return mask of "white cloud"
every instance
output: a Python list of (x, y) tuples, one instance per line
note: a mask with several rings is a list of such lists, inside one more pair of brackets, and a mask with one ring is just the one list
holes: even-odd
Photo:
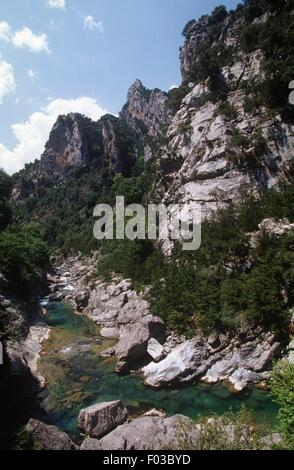
[(66, 6), (65, 4), (65, 0), (48, 0), (47, 5), (49, 8), (62, 9), (64, 10)]
[(174, 90), (172, 89), (177, 89), (178, 87), (178, 85), (174, 85), (176, 84), (172, 85), (169, 89), (169, 91)]
[(96, 21), (94, 17), (90, 15), (87, 15), (89, 16), (84, 17), (84, 25), (85, 29), (87, 29), (91, 31), (97, 30), (101, 33), (105, 32), (104, 31), (103, 23), (100, 21)]
[(27, 72), (27, 74), (30, 80), (33, 82), (37, 76), (37, 74), (34, 70), (30, 69), (28, 69)]
[(0, 24), (0, 43), (1, 41), (6, 42), (10, 42), (12, 31), (11, 33), (11, 28), (9, 24), (5, 21), (1, 21)]
[(5, 61), (0, 60), (0, 104), (2, 104), (4, 96), (8, 94), (14, 90), (16, 86), (15, 82), (14, 73), (12, 65), (8, 63)]
[(14, 149), (10, 150), (0, 143), (0, 168), (11, 174), (23, 168), (25, 164), (33, 161), (41, 156), (53, 125), (60, 114), (66, 114), (72, 112), (78, 112), (87, 116), (97, 121), (101, 116), (108, 112), (100, 106), (97, 101), (89, 97), (82, 97), (80, 98), (67, 100), (63, 99), (56, 99), (43, 108), (38, 112), (33, 113), (25, 122), (15, 124), (11, 126), (13, 132), (18, 142)]
[(12, 38), (12, 42), (16, 48), (28, 48), (32, 52), (38, 53), (41, 52), (45, 52), (49, 53), (50, 52), (48, 44), (48, 38), (46, 33), (38, 35), (33, 33), (28, 27), (23, 27), (23, 29), (15, 32)]

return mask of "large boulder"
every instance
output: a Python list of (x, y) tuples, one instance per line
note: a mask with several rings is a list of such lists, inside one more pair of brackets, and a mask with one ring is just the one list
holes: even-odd
[(154, 387), (157, 387), (177, 382), (185, 382), (193, 379), (201, 375), (207, 369), (206, 362), (209, 358), (208, 352), (203, 343), (197, 338), (185, 342), (177, 347), (164, 359), (158, 363), (152, 362), (142, 369), (145, 377), (145, 383)]
[(90, 296), (90, 292), (87, 290), (83, 291), (82, 291), (77, 294), (74, 299), (76, 306), (76, 308), (79, 310), (77, 311), (82, 311), (83, 309), (87, 307), (89, 300)]
[(80, 411), (78, 419), (79, 428), (87, 437), (98, 438), (113, 430), (117, 426), (125, 422), (128, 416), (128, 413), (122, 402), (118, 400), (119, 401), (106, 402), (93, 405)]
[(164, 341), (166, 333), (164, 322), (158, 317), (154, 317), (151, 315), (147, 315), (135, 323), (128, 323), (120, 327), (120, 337), (119, 341), (115, 347), (115, 354), (117, 358), (117, 362), (116, 371), (120, 373), (126, 373), (133, 369), (137, 369), (148, 362), (150, 358), (147, 350), (149, 341), (152, 337), (160, 341)]
[(55, 426), (49, 425), (34, 419), (30, 419), (27, 425), (26, 424), (26, 429), (29, 434), (32, 441), (33, 447), (38, 450), (76, 450), (77, 446), (75, 445), (67, 434), (61, 431)]
[(185, 423), (190, 424), (189, 418), (181, 415), (177, 415), (168, 418), (154, 417), (144, 417), (136, 419), (128, 423), (118, 427), (99, 441), (102, 450), (148, 450), (169, 449), (177, 447), (180, 426)]

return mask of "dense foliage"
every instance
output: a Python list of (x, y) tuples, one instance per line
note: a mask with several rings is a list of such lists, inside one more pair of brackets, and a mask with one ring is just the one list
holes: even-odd
[(221, 211), (214, 220), (205, 222), (202, 226), (202, 244), (200, 250), (193, 252), (184, 252), (180, 246), (176, 248), (171, 259), (166, 260), (160, 251), (146, 241), (107, 241), (102, 246), (102, 258), (99, 265), (99, 272), (107, 276), (116, 271), (127, 277), (132, 277), (138, 286), (145, 284), (151, 284), (151, 305), (153, 314), (160, 314), (171, 328), (192, 335), (199, 329), (209, 330), (214, 328), (227, 329), (239, 327), (245, 323), (262, 324), (268, 328), (275, 328), (281, 330), (288, 324), (289, 308), (293, 305), (294, 277), (293, 273), (294, 255), (294, 233), (278, 238), (271, 238), (263, 234), (255, 247), (250, 246), (248, 232), (258, 231), (258, 224), (267, 217), (281, 218), (286, 217), (294, 222), (294, 190), (292, 186), (286, 186), (279, 191), (269, 191), (261, 199), (245, 198), (242, 203)]
[(42, 240), (37, 227), (27, 226), (17, 230), (9, 229), (0, 233), (0, 259), (1, 273), (9, 280), (9, 288), (23, 297), (28, 298), (33, 293), (37, 292), (42, 280), (42, 270), (48, 266), (48, 249), (46, 243)]
[(0, 171), (0, 272), (7, 282), (6, 288), (23, 297), (28, 298), (31, 294), (35, 292), (42, 279), (42, 271), (48, 264), (48, 249), (46, 243), (42, 240), (40, 231), (38, 225), (30, 224), (23, 226), (14, 227), (10, 224), (12, 216), (12, 212), (9, 201), (12, 184), (11, 178), (2, 171)]
[[(215, 416), (198, 420), (195, 424), (192, 420), (190, 425), (183, 422), (179, 424), (178, 429), (177, 441), (176, 450), (199, 450), (203, 451), (212, 450), (226, 451), (237, 450), (256, 450), (262, 448), (260, 440), (264, 432), (264, 426), (261, 424), (257, 425), (254, 421), (252, 413), (243, 406), (238, 412), (229, 411), (220, 417)], [(201, 426), (201, 432), (199, 432), (199, 426)]]
[(279, 430), (283, 438), (283, 448), (290, 450), (294, 450), (294, 372), (294, 365), (284, 361), (279, 361), (273, 370), (270, 383), (271, 388), (271, 392), (275, 401), (279, 404), (279, 412), (278, 416), (279, 422)]
[(12, 180), (4, 171), (0, 169), (0, 231), (6, 228), (11, 220), (12, 214), (10, 206), (8, 201), (12, 188)]

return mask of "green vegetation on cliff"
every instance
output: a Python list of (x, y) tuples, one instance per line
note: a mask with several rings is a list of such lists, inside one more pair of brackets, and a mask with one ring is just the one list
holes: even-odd
[(293, 407), (294, 399), (294, 365), (285, 361), (281, 361), (276, 364), (273, 370), (270, 382), (271, 392), (275, 401), (276, 401), (279, 406), (279, 413), (278, 417), (279, 421), (279, 427), (278, 429), (282, 436), (283, 440), (282, 448), (290, 450), (294, 450), (294, 405)]
[[(200, 19), (205, 25), (206, 42), (200, 43), (193, 49), (192, 63), (187, 78), (181, 88), (170, 91), (170, 101), (174, 109), (178, 109), (185, 93), (188, 82), (199, 83), (208, 79), (210, 92), (206, 99), (213, 100), (225, 100), (228, 92), (233, 90), (228, 89), (222, 75), (222, 68), (231, 64), (237, 58), (242, 61), (242, 54), (260, 50), (263, 54), (263, 67), (265, 74), (260, 80), (246, 85), (246, 91), (249, 97), (252, 93), (257, 106), (265, 105), (277, 112), (281, 110), (286, 118), (293, 118), (293, 110), (288, 103), (288, 87), (294, 76), (294, 66), (293, 62), (294, 50), (294, 15), (292, 14), (293, 6), (290, 1), (254, 0), (245, 0), (236, 9), (228, 14), (224, 6), (218, 7), (209, 15), (204, 16)], [(240, 22), (238, 36), (233, 46), (226, 44), (222, 37), (226, 27), (236, 21)], [(194, 19), (188, 23), (184, 29), (183, 34), (188, 41), (190, 39), (191, 29), (195, 23)]]
[(28, 298), (37, 291), (37, 288), (42, 281), (42, 273), (49, 263), (49, 252), (46, 243), (42, 240), (39, 228), (36, 224), (30, 224), (19, 226), (11, 224), (13, 213), (9, 201), (12, 185), (12, 179), (1, 170), (0, 171), (0, 271), (1, 275), (6, 279), (5, 285), (5, 289), (24, 298)]
[(258, 231), (258, 225), (263, 219), (271, 217), (277, 219), (286, 218), (294, 222), (294, 190), (292, 185), (282, 187), (279, 191), (271, 190), (258, 199), (246, 197), (241, 203), (220, 211), (215, 218), (202, 224), (202, 244), (199, 250), (192, 252), (182, 251), (182, 246), (177, 246), (170, 259), (165, 259), (161, 252), (146, 241), (107, 241), (102, 244), (102, 258), (98, 267), (100, 273), (108, 276), (113, 272), (118, 272), (127, 277), (132, 277), (138, 286), (148, 284), (152, 286), (150, 299), (153, 314), (161, 316), (170, 327), (180, 332), (192, 335), (199, 329), (209, 330), (215, 328), (227, 330), (239, 327), (246, 323), (260, 324), (269, 329), (273, 328), (282, 331), (289, 321), (289, 309), (293, 304), (294, 280), (293, 272), (294, 256), (294, 231), (277, 238), (262, 234), (256, 246), (250, 246), (250, 232)]

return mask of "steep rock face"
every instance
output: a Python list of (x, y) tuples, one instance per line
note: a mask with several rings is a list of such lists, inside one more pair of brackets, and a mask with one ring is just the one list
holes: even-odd
[(146, 161), (153, 156), (154, 146), (158, 141), (163, 132), (163, 128), (171, 123), (172, 113), (168, 106), (167, 102), (168, 98), (167, 94), (158, 89), (148, 90), (145, 88), (140, 80), (136, 80), (130, 88), (128, 92), (128, 99), (120, 114), (120, 116), (132, 130), (144, 149), (144, 154)]
[(188, 203), (202, 206), (202, 213), (204, 217), (210, 216), (214, 211), (232, 201), (237, 201), (242, 190), (257, 193), (272, 187), (286, 177), (290, 163), (293, 158), (294, 141), (292, 124), (284, 122), (280, 114), (271, 116), (264, 107), (255, 113), (245, 107), (246, 97), (244, 90), (247, 84), (262, 77), (262, 52), (256, 51), (251, 54), (244, 56), (231, 66), (224, 67), (221, 72), (229, 90), (233, 90), (227, 94), (226, 110), (220, 107), (220, 102), (214, 102), (208, 99), (209, 85), (207, 81), (194, 86), (190, 83), (191, 91), (184, 99), (167, 132), (167, 143), (162, 152), (158, 177), (158, 195), (165, 203)]
[[(65, 116), (59, 116), (51, 131), (49, 139), (45, 147), (45, 150), (41, 158), (40, 167), (40, 171), (45, 173), (50, 172), (51, 169), (55, 171), (61, 171), (64, 169), (72, 167), (80, 167), (89, 163), (91, 159), (89, 151), (90, 149), (90, 139), (84, 134), (82, 125), (85, 118), (72, 113)], [(93, 128), (94, 123), (87, 120)]]
[(204, 17), (198, 21), (193, 20), (188, 23), (184, 31), (186, 39), (183, 45), (180, 49), (180, 54), (181, 72), (183, 81), (189, 80), (189, 74), (191, 67), (193, 61), (194, 63), (194, 52), (197, 45), (201, 44), (209, 46), (210, 44), (209, 38), (207, 33), (207, 29), (208, 19)]
[(31, 195), (35, 195), (40, 198), (44, 196), (48, 187), (61, 185), (71, 176), (78, 178), (83, 172), (93, 168), (97, 170), (103, 170), (105, 175), (112, 177), (119, 172), (127, 175), (137, 156), (137, 149), (131, 132), (121, 120), (111, 115), (105, 115), (97, 122), (78, 114), (71, 113), (65, 116), (59, 116), (51, 132), (40, 160), (28, 165), (20, 173), (15, 176), (15, 183), (12, 197), (16, 200), (22, 200)]
[(40, 159), (31, 164), (26, 165), (25, 169), (16, 175), (13, 196), (15, 200), (21, 200), (33, 194), (40, 197), (44, 194), (46, 187), (60, 184), (71, 171), (84, 168), (91, 162), (92, 156), (91, 151), (94, 144), (95, 137), (98, 136), (98, 130), (94, 122), (87, 118), (78, 114), (71, 113), (67, 115), (59, 116), (51, 131), (48, 141), (45, 146), (45, 150)]
[[(198, 21), (192, 20), (187, 24), (183, 32), (185, 39), (184, 43), (180, 49), (180, 61), (182, 78), (184, 82), (189, 81), (192, 67), (197, 67), (198, 64), (197, 49), (202, 47), (208, 49), (214, 45), (215, 45), (215, 41), (214, 34), (210, 34), (209, 27), (212, 26), (211, 19), (207, 16), (203, 16)], [(244, 20), (242, 19), (237, 19), (232, 15), (228, 15), (222, 23), (219, 33), (219, 40), (224, 42), (225, 45), (230, 47), (235, 46), (238, 40), (240, 29)]]
[(103, 154), (102, 160), (103, 164), (108, 170), (110, 174), (121, 173), (127, 176), (129, 173), (137, 157), (137, 149), (133, 135), (122, 120), (110, 115), (107, 115), (101, 118), (101, 130)]

